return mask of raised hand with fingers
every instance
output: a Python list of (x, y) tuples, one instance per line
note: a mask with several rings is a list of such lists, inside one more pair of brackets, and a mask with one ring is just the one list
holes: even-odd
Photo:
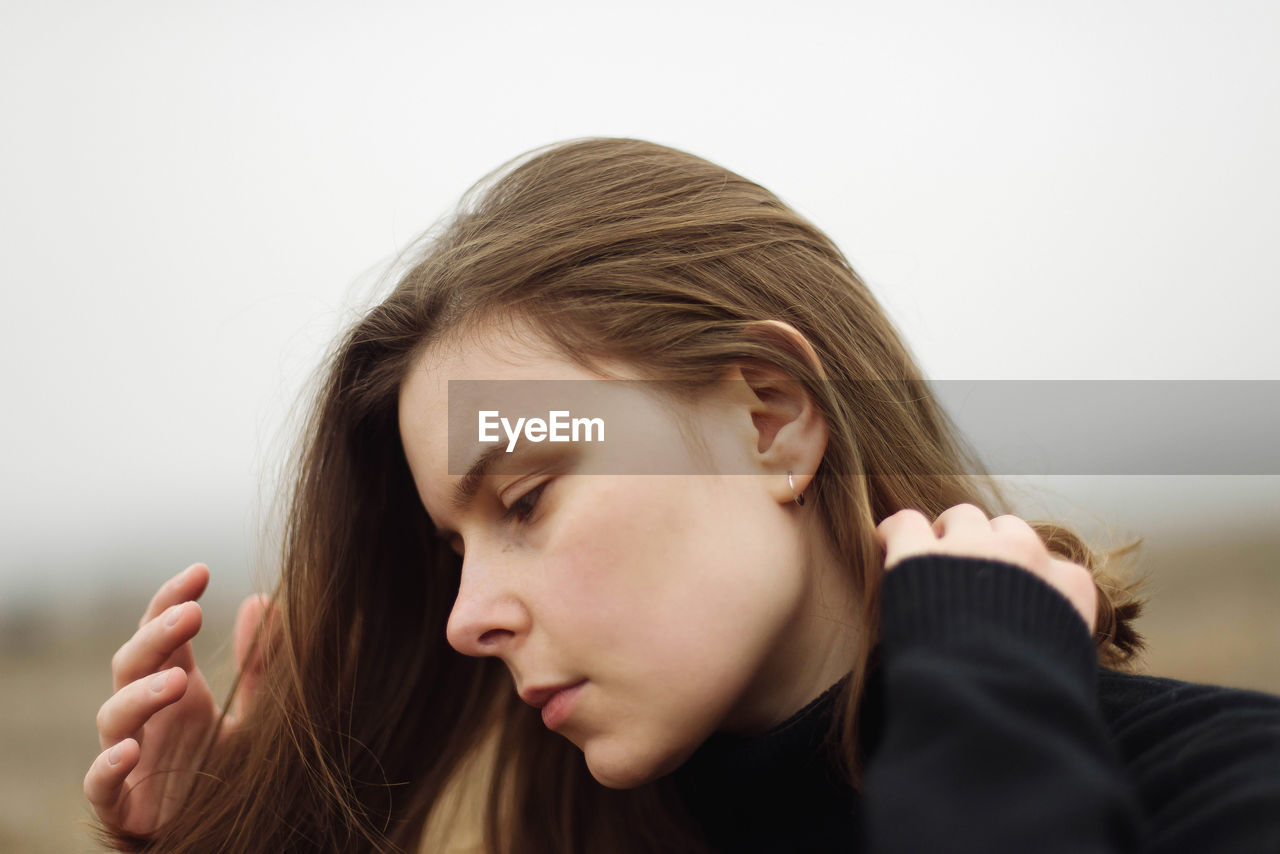
[(919, 510), (903, 509), (885, 518), (877, 527), (877, 536), (885, 553), (885, 568), (888, 572), (905, 559), (922, 554), (947, 554), (996, 560), (1015, 565), (1037, 576), (1065, 596), (1084, 620), (1091, 634), (1095, 630), (1097, 619), (1097, 589), (1089, 569), (1053, 555), (1030, 525), (1019, 517), (1005, 514), (988, 520), (986, 513), (973, 504), (959, 504), (944, 511), (931, 523)]
[[(163, 585), (155, 594), (140, 621), (138, 630), (112, 657), (113, 694), (101, 707), (96, 718), (102, 752), (90, 766), (84, 781), (84, 793), (104, 824), (144, 837), (166, 822), (183, 800), (192, 783), (191, 771), (221, 712), (205, 678), (195, 663), (191, 640), (201, 629), (203, 614), (197, 601), (209, 583), (209, 569), (197, 562)], [(268, 638), (276, 624), (269, 598), (255, 594), (243, 600), (235, 625), (235, 654), (242, 674), (220, 736), (225, 736), (242, 722), (247, 705), (256, 695), (263, 659), (261, 653), (248, 657), (256, 630), (265, 619)]]

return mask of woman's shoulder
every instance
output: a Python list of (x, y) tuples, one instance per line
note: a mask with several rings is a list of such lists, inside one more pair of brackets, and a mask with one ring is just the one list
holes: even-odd
[(1098, 702), (1104, 718), (1112, 728), (1127, 728), (1155, 717), (1157, 721), (1172, 724), (1180, 720), (1188, 721), (1217, 716), (1258, 715), (1280, 721), (1280, 695), (1259, 690), (1188, 681), (1164, 676), (1130, 673), (1100, 666), (1098, 670)]
[(1280, 795), (1280, 696), (1263, 691), (1188, 681), (1167, 677), (1126, 673), (1099, 666), (1098, 673), (1098, 706), (1124, 762), (1132, 769), (1186, 772), (1197, 767), (1203, 775), (1216, 768), (1225, 773), (1237, 774), (1246, 766), (1270, 779), (1272, 788)]
[(1143, 807), (1153, 851), (1280, 851), (1280, 696), (1261, 691), (1122, 672), (1099, 667), (1098, 704), (1112, 735), (1112, 742)]

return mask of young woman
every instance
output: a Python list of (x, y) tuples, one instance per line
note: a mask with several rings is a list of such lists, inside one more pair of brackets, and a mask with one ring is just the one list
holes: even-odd
[[(97, 716), (103, 749), (84, 784), (113, 848), (173, 852), (390, 851), (581, 852), (1280, 851), (1280, 697), (1126, 673), (1142, 643), (1131, 625), (1141, 603), (1114, 571), (1119, 552), (1099, 554), (1064, 527), (1019, 520), (955, 435), (881, 308), (832, 241), (758, 185), (698, 157), (646, 142), (596, 138), (541, 149), (480, 184), (385, 300), (351, 328), (332, 356), (297, 458), (277, 590), (245, 602), (234, 635), (241, 671), (224, 716), (191, 656), (209, 569), (198, 563), (162, 587), (112, 664), (116, 691)], [(609, 441), (538, 442), (529, 429), (507, 431), (521, 453), (487, 452), (475, 425), (501, 406), (560, 408), (545, 388), (583, 390)]]

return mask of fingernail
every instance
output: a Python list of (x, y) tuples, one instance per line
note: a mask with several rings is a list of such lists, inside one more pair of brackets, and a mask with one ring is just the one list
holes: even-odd
[(113, 766), (118, 764), (120, 745), (117, 745), (109, 750), (107, 757), (109, 764)]
[(170, 671), (165, 671), (154, 675), (150, 683), (150, 688), (153, 693), (159, 693), (164, 690)]
[(168, 628), (174, 626), (178, 621), (181, 615), (182, 605), (176, 605), (168, 609), (165, 624)]

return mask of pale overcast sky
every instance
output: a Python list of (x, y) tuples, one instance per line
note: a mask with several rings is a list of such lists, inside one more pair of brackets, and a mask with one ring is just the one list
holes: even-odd
[[(1280, 7), (1271, 2), (811, 2), (487, 3), (49, 2), (8, 4), (0, 15), (0, 262), (4, 400), (0, 597), (85, 583), (108, 586), (126, 570), (157, 580), (198, 559), (231, 576), (248, 574), (260, 503), (285, 440), (284, 413), (336, 331), (369, 299), (384, 264), (490, 169), (532, 146), (583, 135), (638, 136), (693, 151), (763, 183), (832, 234), (890, 312), (931, 377), (939, 379), (1280, 379), (1277, 297), (1280, 200)], [(1280, 518), (1280, 478), (1124, 478), (1056, 484), (1135, 527), (1175, 519)]]

